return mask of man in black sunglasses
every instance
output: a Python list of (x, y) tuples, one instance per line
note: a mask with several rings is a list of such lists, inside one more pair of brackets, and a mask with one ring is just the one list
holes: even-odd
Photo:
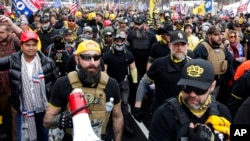
[[(67, 129), (72, 128), (72, 124), (67, 123), (72, 123), (72, 119), (71, 115), (67, 112), (60, 112), (65, 110), (70, 111), (68, 106), (68, 97), (74, 88), (78, 88), (82, 89), (85, 98), (88, 104), (90, 104), (89, 113), (91, 121), (99, 121), (103, 124), (97, 127), (99, 131), (97, 135), (101, 138), (106, 141), (116, 140), (117, 141), (121, 141), (122, 134), (123, 130), (123, 116), (121, 110), (121, 100), (119, 86), (116, 80), (110, 77), (105, 73), (101, 71), (101, 51), (98, 43), (92, 40), (85, 40), (78, 45), (75, 55), (75, 60), (77, 64), (77, 71), (72, 71), (66, 76), (61, 77), (56, 81), (54, 86), (52, 89), (51, 98), (48, 105), (46, 114), (44, 120), (44, 125), (49, 128), (61, 127)], [(112, 112), (106, 109), (105, 105), (109, 102), (112, 97), (113, 99), (113, 105)], [(64, 140), (71, 141), (72, 139), (71, 133), (64, 136)], [(108, 124), (109, 120), (113, 121)], [(112, 120), (108, 118), (112, 118)]]
[(178, 96), (174, 98), (167, 99), (165, 104), (161, 105), (155, 112), (152, 121), (150, 129), (149, 140), (152, 141), (180, 141), (184, 139), (184, 138), (188, 141), (221, 141), (228, 140), (230, 135), (229, 131), (231, 122), (231, 116), (228, 108), (224, 105), (216, 101), (214, 95), (210, 94), (216, 86), (215, 75), (213, 67), (209, 62), (203, 59), (194, 59), (185, 64), (181, 74), (181, 78), (177, 84), (180, 90), (181, 90)]

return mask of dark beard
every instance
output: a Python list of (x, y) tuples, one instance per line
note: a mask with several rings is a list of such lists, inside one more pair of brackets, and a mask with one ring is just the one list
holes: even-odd
[(4, 45), (3, 46), (7, 45), (8, 39), (9, 41), (10, 36), (11, 35), (7, 34), (7, 37), (4, 39), (0, 41), (0, 44)]
[(221, 45), (221, 43), (219, 44), (218, 42), (211, 40), (212, 45), (216, 47), (217, 46)]
[[(99, 82), (101, 75), (101, 69), (100, 64), (97, 68), (96, 66), (96, 71), (94, 72), (89, 72), (87, 69), (89, 68), (84, 68), (79, 65), (77, 66), (79, 70), (78, 71), (79, 80), (80, 80), (83, 85), (87, 86), (91, 86), (91, 85)], [(93, 67), (92, 65), (91, 67)]]

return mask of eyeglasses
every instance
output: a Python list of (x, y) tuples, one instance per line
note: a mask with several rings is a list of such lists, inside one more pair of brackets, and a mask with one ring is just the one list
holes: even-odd
[(194, 87), (185, 85), (181, 85), (183, 86), (179, 86), (179, 89), (183, 91), (184, 91), (184, 92), (189, 94), (189, 93), (193, 92), (198, 95), (202, 95), (206, 93), (208, 90), (207, 88), (206, 90)]
[(93, 57), (94, 61), (96, 61), (100, 60), (101, 56), (102, 55), (99, 55), (95, 54), (97, 55), (83, 54), (78, 55), (80, 56), (82, 60), (87, 61), (93, 60), (92, 59)]
[(236, 36), (230, 36), (230, 38), (236, 38)]

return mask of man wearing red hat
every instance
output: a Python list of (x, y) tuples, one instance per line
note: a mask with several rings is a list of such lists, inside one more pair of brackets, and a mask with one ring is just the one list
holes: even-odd
[(21, 51), (19, 51), (3, 58), (0, 58), (0, 71), (9, 70), (10, 82), (11, 88), (12, 104), (17, 112), (17, 140), (37, 140), (48, 141), (48, 130), (43, 127), (43, 118), (47, 104), (48, 99), (52, 85), (59, 76), (59, 71), (55, 64), (53, 60), (47, 57), (40, 52), (37, 51), (38, 36), (35, 32), (27, 31), (22, 33), (20, 37), (21, 45)]

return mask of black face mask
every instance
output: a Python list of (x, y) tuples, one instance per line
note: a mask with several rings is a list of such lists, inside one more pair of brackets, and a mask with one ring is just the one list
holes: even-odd
[(63, 49), (65, 48), (65, 44), (63, 40), (62, 39), (58, 40), (59, 39), (54, 39), (55, 48), (58, 50)]

